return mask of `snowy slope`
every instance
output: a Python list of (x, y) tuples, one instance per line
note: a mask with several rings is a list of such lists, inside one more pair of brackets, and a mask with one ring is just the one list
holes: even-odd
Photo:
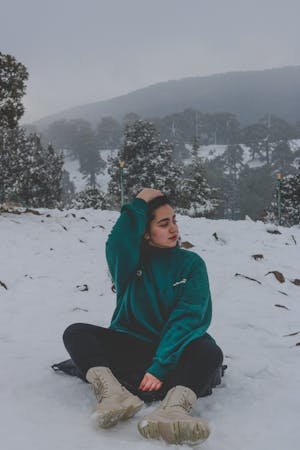
[(80, 166), (80, 163), (78, 159), (73, 159), (75, 158), (68, 154), (68, 152), (64, 152), (64, 169), (69, 173), (70, 181), (74, 183), (75, 191), (76, 192), (80, 192), (80, 191), (85, 189), (86, 187), (86, 182), (83, 175), (79, 170)]
[[(165, 443), (144, 441), (135, 428), (138, 419), (153, 407), (144, 407), (136, 417), (109, 430), (96, 430), (92, 424), (90, 417), (95, 401), (89, 386), (78, 379), (54, 373), (49, 365), (68, 357), (61, 340), (64, 329), (72, 322), (86, 322), (107, 326), (114, 308), (114, 299), (104, 257), (104, 246), (108, 233), (117, 217), (117, 212), (89, 210), (68, 212), (40, 210), (44, 215), (25, 214), (21, 215), (0, 214), (0, 279), (7, 287), (0, 286), (0, 352), (1, 356), (0, 377), (0, 447), (6, 450), (53, 450), (103, 450), (108, 447), (113, 450), (129, 449), (166, 449)], [(299, 417), (300, 353), (300, 335), (284, 336), (300, 330), (300, 287), (290, 281), (300, 277), (300, 228), (279, 228), (282, 234), (268, 234), (268, 226), (260, 222), (193, 219), (180, 216), (179, 221), (182, 237), (196, 245), (193, 249), (203, 257), (207, 264), (210, 279), (214, 309), (213, 323), (209, 331), (223, 349), (229, 367), (221, 385), (215, 389), (212, 396), (197, 400), (196, 413), (209, 420), (212, 430), (210, 439), (200, 447), (204, 450), (297, 450), (300, 439)], [(286, 281), (281, 284), (267, 271), (282, 271)], [(265, 258), (257, 262), (250, 255), (262, 253)], [(261, 284), (234, 274), (239, 273), (257, 279)], [(75, 287), (86, 283), (90, 289), (84, 292)], [(217, 233), (218, 241), (212, 236)]]
[[(87, 187), (85, 178), (78, 168), (80, 168), (80, 164), (78, 159), (74, 159), (69, 153), (68, 151), (64, 151), (64, 169), (69, 173), (70, 179), (74, 184), (75, 188), (75, 193), (83, 190)], [(102, 191), (107, 192), (110, 177), (107, 171), (107, 166), (103, 169), (103, 173), (99, 174), (96, 178), (98, 185)], [(117, 150), (102, 150), (100, 154), (103, 160), (107, 163), (108, 157), (113, 155), (113, 157), (117, 155)]]
[[(210, 161), (223, 154), (227, 148), (227, 145), (211, 144), (209, 145), (201, 145), (198, 152), (199, 156), (204, 160)], [(240, 144), (244, 152), (243, 155), (243, 165), (248, 164), (250, 168), (255, 168), (263, 166), (265, 163), (257, 157), (253, 159), (251, 155), (250, 148), (244, 144)], [(289, 140), (289, 144), (292, 152), (295, 152), (300, 149), (300, 139)], [(188, 157), (184, 162), (184, 164), (188, 164), (192, 161)], [(192, 146), (186, 143), (186, 148), (191, 151), (192, 150)]]

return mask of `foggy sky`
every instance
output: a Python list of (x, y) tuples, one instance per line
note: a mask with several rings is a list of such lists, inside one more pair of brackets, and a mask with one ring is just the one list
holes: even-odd
[(300, 64), (300, 37), (299, 28), (300, 6), (299, 0), (122, 0), (0, 0), (0, 52), (12, 54), (27, 67), (30, 75), (25, 100), (26, 112), (24, 120), (29, 121), (78, 105), (111, 98), (161, 81), (199, 75), (205, 75), (236, 70), (252, 70)]

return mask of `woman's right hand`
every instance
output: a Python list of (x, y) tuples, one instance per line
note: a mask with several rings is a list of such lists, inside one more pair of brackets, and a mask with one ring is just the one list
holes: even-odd
[(143, 391), (148, 391), (159, 390), (162, 386), (163, 382), (151, 374), (147, 372), (144, 376), (139, 386), (139, 389)]
[(148, 202), (155, 198), (159, 196), (163, 196), (163, 193), (160, 191), (155, 189), (149, 188), (145, 188), (135, 197), (138, 198), (139, 198), (147, 202)]

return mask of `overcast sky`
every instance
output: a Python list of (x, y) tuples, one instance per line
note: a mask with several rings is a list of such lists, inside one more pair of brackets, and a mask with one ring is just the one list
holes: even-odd
[(105, 0), (0, 0), (0, 52), (12, 54), (27, 67), (30, 75), (25, 100), (26, 111), (25, 120), (30, 121), (76, 105), (107, 99), (162, 81), (192, 76), (240, 70), (260, 69), (300, 64), (300, 0)]

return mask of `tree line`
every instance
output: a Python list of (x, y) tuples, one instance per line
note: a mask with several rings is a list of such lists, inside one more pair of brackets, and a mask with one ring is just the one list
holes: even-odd
[[(198, 111), (188, 110), (159, 119), (145, 120), (132, 113), (126, 115), (122, 124), (112, 118), (102, 118), (96, 130), (85, 120), (58, 121), (52, 124), (40, 135), (33, 129), (19, 127), (19, 121), (24, 111), (22, 99), (25, 92), (28, 75), (26, 68), (13, 57), (0, 53), (0, 202), (12, 201), (22, 205), (38, 207), (78, 207), (119, 208), (121, 200), (121, 184), (125, 199), (130, 200), (143, 186), (151, 186), (163, 190), (175, 204), (179, 212), (195, 217), (206, 217), (239, 219), (248, 214), (254, 219), (261, 218), (276, 220), (276, 211), (279, 186), (281, 197), (282, 223), (289, 225), (300, 222), (299, 166), (300, 152), (291, 150), (290, 140), (299, 136), (298, 132), (299, 124), (291, 125), (282, 119), (268, 115), (257, 123), (242, 128), (234, 115), (228, 113), (204, 114)], [(86, 178), (87, 189), (77, 195), (63, 166), (63, 150), (68, 151), (80, 161), (80, 169)], [(97, 176), (103, 172), (105, 163), (101, 156), (101, 149), (118, 149), (117, 157), (109, 159), (107, 170), (111, 177), (107, 193), (101, 192), (97, 183)], [(225, 149), (218, 157), (204, 158), (201, 154), (204, 145), (215, 145), (225, 143)], [(277, 184), (274, 174), (279, 171), (285, 175), (284, 179)], [(249, 166), (249, 160), (256, 163), (257, 167)]]
[[(188, 207), (190, 195), (198, 196), (196, 186), (203, 191), (201, 195), (208, 198), (207, 203), (213, 205), (209, 210), (209, 216), (217, 218), (242, 219), (247, 215), (254, 219), (264, 219), (268, 214), (270, 207), (275, 211), (278, 185), (275, 172), (281, 172), (285, 177), (280, 186), (283, 190), (287, 175), (295, 176), (297, 172), (297, 163), (300, 157), (300, 149), (292, 151), (290, 141), (297, 136), (297, 128), (290, 125), (284, 120), (271, 115), (261, 119), (260, 123), (241, 128), (232, 114), (209, 114), (200, 116), (191, 110), (156, 121), (142, 120), (135, 113), (127, 114), (122, 125), (113, 118), (103, 118), (96, 131), (86, 122), (82, 120), (59, 121), (52, 124), (45, 133), (48, 140), (52, 136), (58, 146), (67, 149), (80, 163), (80, 171), (91, 181), (87, 184), (92, 190), (97, 187), (96, 176), (102, 173), (105, 164), (101, 157), (101, 148), (119, 149), (119, 159), (130, 141), (137, 138), (139, 133), (143, 134), (151, 122), (155, 139), (169, 144), (172, 162), (181, 168), (180, 182), (175, 185), (181, 188), (176, 197), (179, 207), (184, 213), (192, 215), (208, 215), (208, 210), (202, 207), (196, 206), (196, 200), (193, 201), (193, 208)], [(124, 169), (125, 189), (131, 169), (136, 166), (135, 157), (141, 161), (141, 153), (143, 154), (142, 163), (149, 173), (154, 171), (151, 169), (153, 158), (145, 141), (142, 150), (127, 152), (127, 161)], [(201, 155), (205, 145), (221, 144), (220, 142), (231, 142), (225, 145), (225, 151), (219, 156), (209, 159)], [(118, 161), (116, 158), (112, 164), (110, 160), (108, 170), (112, 177), (118, 169)], [(208, 131), (204, 133), (199, 124), (204, 116), (206, 116)], [(110, 202), (106, 201), (106, 205), (117, 206), (111, 197)], [(212, 202), (207, 191), (214, 192), (214, 198)], [(182, 117), (185, 131), (180, 134)], [(217, 137), (215, 130), (224, 130)], [(141, 173), (141, 167), (137, 173), (134, 168), (132, 174)], [(196, 127), (193, 121), (197, 117), (198, 123)], [(162, 144), (159, 153), (165, 152)], [(135, 132), (129, 130), (136, 124)], [(185, 162), (192, 158), (191, 165)], [(196, 166), (194, 175), (190, 176)], [(195, 162), (196, 154), (199, 159)], [(81, 194), (81, 205), (83, 199)], [(165, 163), (170, 166), (170, 162)]]

